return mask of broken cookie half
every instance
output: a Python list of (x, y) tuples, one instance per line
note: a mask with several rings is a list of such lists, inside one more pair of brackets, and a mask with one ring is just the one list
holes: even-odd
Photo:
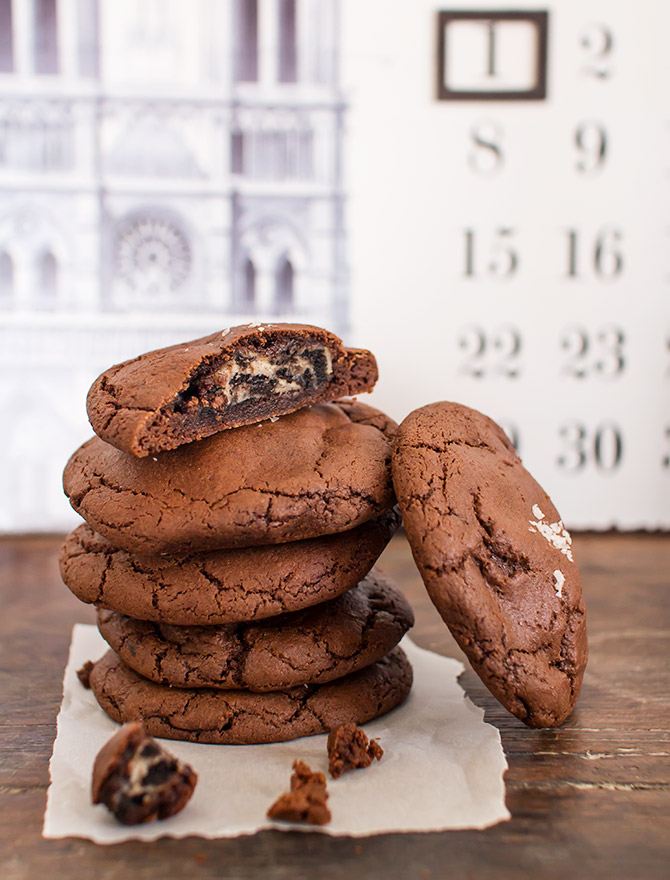
[(141, 724), (137, 722), (130, 722), (123, 725), (119, 731), (106, 743), (97, 756), (94, 765), (92, 783), (92, 800), (94, 804), (104, 803), (121, 824), (132, 825), (167, 818), (181, 811), (192, 795), (197, 781), (197, 776), (190, 766), (181, 762), (146, 734)]
[(87, 412), (94, 431), (106, 442), (137, 457), (143, 457), (209, 436), (219, 431), (278, 417), (306, 406), (372, 390), (378, 376), (375, 357), (368, 350), (345, 348), (338, 336), (309, 324), (242, 324), (193, 341), (146, 353), (107, 370), (92, 384), (87, 400)]

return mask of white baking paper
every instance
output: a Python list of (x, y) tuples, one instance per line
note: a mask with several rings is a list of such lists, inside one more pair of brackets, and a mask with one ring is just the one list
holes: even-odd
[(43, 833), (46, 838), (83, 837), (105, 845), (132, 839), (153, 840), (162, 836), (234, 837), (272, 828), (359, 837), (388, 832), (427, 831), (486, 827), (510, 817), (505, 805), (503, 774), (507, 765), (497, 728), (483, 722), (483, 712), (468, 700), (456, 679), (463, 669), (462, 663), (418, 648), (406, 637), (402, 644), (414, 667), (414, 684), (409, 698), (400, 708), (364, 726), (368, 736), (379, 738), (385, 756), (367, 769), (346, 773), (337, 780), (327, 779), (332, 820), (325, 828), (270, 822), (266, 817), (267, 808), (289, 785), (292, 762), (300, 758), (314, 770), (327, 772), (326, 735), (267, 745), (227, 746), (164, 741), (170, 750), (193, 767), (200, 777), (192, 799), (180, 814), (168, 820), (129, 828), (119, 825), (105, 807), (90, 805), (91, 772), (96, 753), (118, 728), (99, 708), (91, 691), (83, 689), (75, 673), (87, 660), (99, 658), (107, 648), (95, 627), (78, 624), (74, 627), (69, 659), (64, 678), (64, 693), (50, 767), (51, 783), (48, 791)]

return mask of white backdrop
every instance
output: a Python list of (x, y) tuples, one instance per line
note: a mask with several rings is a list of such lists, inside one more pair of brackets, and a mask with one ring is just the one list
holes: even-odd
[[(670, 66), (664, 40), (670, 26), (670, 5), (660, 0), (554, 0), (545, 4), (462, 0), (455, 4), (415, 0), (258, 0), (255, 24), (257, 63), (252, 82), (235, 79), (237, 20), (252, 0), (148, 0), (144, 3), (56, 0), (57, 26), (41, 36), (55, 41), (48, 74), (29, 54), (34, 41), (28, 1), (13, 3), (13, 55), (0, 45), (0, 310), (0, 452), (6, 467), (0, 479), (0, 531), (64, 529), (76, 521), (60, 491), (60, 472), (68, 453), (89, 436), (83, 404), (89, 382), (109, 364), (145, 350), (247, 320), (296, 319), (322, 324), (376, 353), (382, 378), (371, 400), (399, 420), (415, 407), (440, 399), (461, 400), (501, 421), (571, 527), (670, 528), (670, 360), (668, 148)], [(533, 90), (538, 64), (538, 16), (522, 17), (526, 11), (547, 13), (546, 97), (478, 100), (477, 93)], [(446, 58), (438, 63), (438, 11), (485, 13), (479, 19), (453, 18), (445, 24)], [(279, 301), (278, 266), (291, 261), (292, 287)], [(475, 93), (464, 100), (438, 100), (438, 70), (444, 88)], [(253, 264), (254, 290), (244, 289), (247, 257)], [(499, 22), (496, 13), (522, 13)]]

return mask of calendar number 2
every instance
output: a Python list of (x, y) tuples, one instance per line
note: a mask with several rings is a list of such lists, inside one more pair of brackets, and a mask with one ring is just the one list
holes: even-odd
[(603, 80), (610, 78), (613, 72), (611, 55), (614, 47), (614, 37), (612, 31), (607, 25), (593, 23), (582, 31), (579, 44), (587, 55), (587, 62), (582, 68), (583, 74)]

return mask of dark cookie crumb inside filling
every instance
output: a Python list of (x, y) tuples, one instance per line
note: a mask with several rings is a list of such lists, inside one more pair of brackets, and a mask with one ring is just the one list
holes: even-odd
[(269, 398), (300, 395), (318, 390), (331, 379), (333, 372), (331, 351), (317, 340), (279, 340), (265, 347), (252, 347), (248, 345), (223, 358), (215, 359), (201, 365), (195, 373), (188, 387), (179, 396), (174, 405), (174, 413), (196, 415), (202, 420), (214, 420), (217, 414), (213, 411), (250, 408)]

